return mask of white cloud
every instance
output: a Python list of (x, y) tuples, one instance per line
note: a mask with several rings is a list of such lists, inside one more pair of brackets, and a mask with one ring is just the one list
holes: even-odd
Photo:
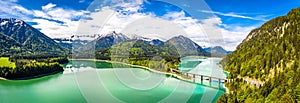
[(29, 19), (28, 15), (30, 15), (33, 13), (23, 7), (15, 3), (17, 1), (15, 0), (0, 0), (0, 17), (6, 18), (15, 17), (23, 20), (27, 20)]
[(209, 40), (202, 25), (200, 25), (200, 21), (191, 17), (187, 17), (185, 16), (185, 12), (182, 11), (178, 12), (170, 12), (164, 15), (163, 18), (170, 21), (175, 23), (181, 27), (185, 32), (185, 34), (180, 34), (190, 38), (198, 43), (199, 45), (204, 46), (210, 46)]
[[(111, 7), (103, 7), (100, 11), (91, 13), (90, 17), (94, 19), (90, 20), (82, 20), (80, 23), (77, 32), (75, 33), (79, 35), (94, 34), (104, 34), (108, 33), (112, 31), (120, 32), (130, 37), (134, 35), (136, 35), (153, 38), (158, 38), (164, 40), (170, 39), (172, 37), (178, 35), (183, 35), (187, 33), (177, 24), (171, 21), (156, 17), (154, 14), (150, 13), (145, 14), (143, 13), (137, 13), (139, 12), (137, 11), (142, 9), (140, 4), (138, 3), (134, 4), (124, 3), (120, 3), (122, 4), (118, 4)], [(122, 8), (124, 9), (121, 9), (115, 10), (114, 7)]]
[(233, 12), (229, 13), (225, 13), (213, 11), (202, 10), (201, 12), (208, 13), (216, 14), (219, 15), (233, 17), (247, 19), (256, 20), (260, 20), (265, 21), (265, 19), (261, 17), (253, 17), (241, 15), (235, 14), (237, 13), (231, 13)]
[(84, 3), (86, 1), (84, 0), (79, 0), (78, 3)]
[(33, 13), (29, 10), (28, 10), (25, 8), (21, 6), (16, 5), (11, 7), (16, 10), (25, 14), (31, 15)]
[(13, 2), (18, 2), (18, 0), (8, 0), (6, 1)]
[(42, 10), (46, 11), (51, 10), (54, 6), (55, 8), (56, 4), (50, 3), (44, 6), (42, 6)]
[(221, 29), (223, 36), (225, 44), (225, 48), (228, 50), (235, 50), (238, 45), (244, 40), (249, 33), (249, 32), (255, 28), (257, 27), (255, 26), (242, 27), (238, 26), (231, 26), (232, 30)]
[(222, 46), (228, 50), (235, 50), (235, 48), (247, 35), (255, 26), (247, 27), (243, 27), (235, 25), (229, 25), (223, 24), (221, 18), (217, 17), (213, 17), (205, 19), (200, 20), (194, 19), (191, 17), (187, 17), (183, 11), (177, 12), (170, 12), (161, 17), (157, 17), (157, 16), (153, 14), (148, 14), (140, 13), (136, 12), (141, 9), (140, 5), (136, 4), (123, 4), (123, 6), (127, 8), (117, 11), (110, 7), (104, 7), (97, 12), (93, 12), (90, 16), (94, 20), (84, 20), (80, 22), (78, 29), (76, 33), (79, 34), (105, 34), (114, 31), (123, 33), (131, 37), (133, 34), (150, 38), (156, 38), (166, 40), (178, 35), (184, 35), (190, 38), (202, 46), (208, 47), (209, 46)]
[(86, 13), (88, 13), (88, 11), (79, 10), (79, 11), (71, 9), (65, 9), (60, 7), (56, 7), (56, 4), (50, 3), (44, 6), (42, 6), (42, 10), (33, 10), (35, 18), (36, 17), (42, 17), (42, 18), (55, 20), (64, 21), (62, 22), (66, 21), (80, 18), (80, 17)]
[[(69, 37), (75, 33), (79, 21), (78, 20), (74, 20), (72, 19), (77, 19), (89, 12), (85, 11), (78, 11), (70, 9), (66, 9), (58, 7), (56, 7), (56, 4), (50, 3), (46, 5), (41, 7), (43, 9), (41, 10), (31, 10), (27, 9), (20, 5), (19, 5), (12, 1), (0, 1), (0, 12), (0, 17), (6, 18), (10, 18), (12, 17), (31, 22), (36, 22), (37, 24), (32, 27), (39, 28), (41, 32), (42, 32), (48, 36), (53, 38), (54, 37)], [(33, 19), (35, 18), (39, 17), (38, 18), (40, 19)]]
[(34, 16), (36, 17), (49, 18), (48, 15), (49, 17), (49, 15), (42, 11), (37, 10), (33, 10)]
[(233, 25), (229, 25), (223, 24), (221, 18), (217, 17), (213, 17), (205, 19), (200, 20), (194, 19), (190, 17), (186, 17), (184, 12), (182, 11), (180, 12), (170, 12), (163, 16), (163, 18), (168, 19), (173, 22), (178, 24), (184, 29), (187, 34), (185, 36), (189, 37), (200, 45), (204, 47), (213, 46), (223, 46), (225, 49), (230, 50), (235, 50), (236, 46), (241, 43), (243, 39), (247, 36), (249, 32), (257, 26), (241, 27), (243, 26)]
[(79, 21), (78, 19), (82, 17), (84, 15), (89, 13), (88, 11), (78, 10), (78, 11), (71, 9), (66, 9), (59, 7), (56, 6), (56, 4), (50, 3), (42, 7), (42, 10), (33, 10), (33, 13), (34, 17), (39, 17), (42, 19), (33, 19), (32, 22), (37, 22), (37, 25), (33, 25), (35, 26), (33, 27), (40, 28), (40, 31), (49, 36), (53, 38), (60, 37), (69, 37), (75, 33), (76, 32)]
[(115, 12), (115, 11), (110, 9), (106, 7), (96, 12), (93, 12), (89, 15), (83, 15), (90, 18), (92, 18), (92, 20), (86, 20), (82, 19), (78, 25), (78, 29), (76, 29), (76, 34), (79, 35), (96, 34), (98, 33), (99, 29), (101, 29), (105, 23), (106, 23), (108, 18), (109, 18), (116, 13)]
[[(146, 15), (145, 14), (137, 13), (138, 10), (141, 9), (140, 5), (135, 4), (123, 3), (122, 4), (114, 5), (114, 7), (103, 7), (95, 12), (90, 13), (90, 15), (84, 15), (90, 18), (94, 18), (91, 20), (81, 20), (77, 32), (77, 34), (81, 35), (82, 34), (105, 34), (110, 32), (113, 31), (119, 32), (124, 28), (130, 23), (140, 18), (146, 17)], [(123, 9), (115, 10), (115, 7), (125, 8)]]
[[(156, 38), (164, 40), (170, 39), (172, 37), (178, 35), (184, 35), (190, 38), (202, 46), (213, 46), (220, 45), (224, 47), (228, 50), (234, 50), (235, 48), (247, 35), (256, 26), (244, 27), (236, 25), (229, 25), (223, 24), (221, 18), (217, 17), (213, 17), (199, 20), (191, 17), (187, 17), (183, 11), (177, 12), (170, 12), (161, 17), (159, 17), (151, 13), (139, 13), (138, 11), (142, 9), (141, 5), (142, 1), (133, 4), (121, 2), (111, 7), (104, 7), (94, 12), (90, 12), (88, 11), (67, 9), (59, 7), (52, 3), (42, 6), (42, 10), (29, 10), (19, 5), (9, 2), (0, 1), (0, 4), (5, 6), (0, 8), (0, 17), (2, 13), (19, 16), (26, 17), (30, 16), (39, 17), (39, 19), (35, 19), (29, 20), (38, 24), (33, 26), (40, 29), (40, 31), (53, 38), (58, 37), (69, 37), (75, 34), (81, 35), (104, 34), (112, 31), (121, 32), (130, 36), (134, 34), (150, 38)], [(235, 17), (250, 19), (255, 19), (255, 18), (233, 14), (222, 14), (218, 12), (213, 12), (214, 14), (225, 15)], [(92, 19), (82, 19), (78, 22), (79, 17), (88, 18)], [(123, 8), (116, 10), (116, 7)]]
[(182, 27), (181, 27), (177, 24), (173, 22), (159, 18), (147, 16), (147, 17), (140, 18), (127, 25), (121, 32), (130, 35), (128, 36), (133, 36), (133, 34), (140, 36), (156, 39), (167, 40), (175, 36), (181, 35), (185, 35), (186, 33)]
[(76, 28), (78, 23), (78, 20), (77, 22), (75, 21), (69, 21), (65, 24), (62, 24), (47, 20), (43, 19), (33, 19), (32, 22), (36, 22), (38, 23), (37, 25), (33, 25), (34, 28), (37, 28), (42, 29), (40, 31), (53, 38), (61, 38), (70, 37)]

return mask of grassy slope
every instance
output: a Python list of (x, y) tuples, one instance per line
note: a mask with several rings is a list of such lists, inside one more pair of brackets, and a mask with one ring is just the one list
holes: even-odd
[(0, 67), (11, 67), (15, 68), (16, 67), (15, 63), (11, 62), (10, 62), (8, 57), (0, 57)]

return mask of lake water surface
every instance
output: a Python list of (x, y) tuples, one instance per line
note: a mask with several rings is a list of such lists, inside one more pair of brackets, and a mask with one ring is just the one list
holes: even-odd
[[(215, 102), (219, 96), (223, 94), (224, 90), (215, 89), (208, 86), (187, 82), (175, 78), (168, 75), (151, 72), (147, 70), (118, 63), (110, 63), (101, 61), (85, 60), (74, 60), (68, 64), (68, 68), (65, 67), (65, 71), (62, 73), (35, 79), (27, 80), (13, 80), (15, 81), (7, 80), (0, 80), (0, 103), (13, 103), (17, 102), (28, 103), (71, 103), (94, 102), (133, 102), (142, 103), (165, 102), (177, 102), (175, 103), (186, 102), (195, 103), (202, 102), (206, 103), (211, 102)], [(210, 74), (216, 69), (218, 72), (220, 68), (216, 68), (216, 64), (221, 58), (210, 58), (208, 59), (201, 59), (201, 63), (193, 67), (193, 69), (187, 70), (188, 72)], [(215, 62), (213, 63), (207, 63), (209, 62)]]

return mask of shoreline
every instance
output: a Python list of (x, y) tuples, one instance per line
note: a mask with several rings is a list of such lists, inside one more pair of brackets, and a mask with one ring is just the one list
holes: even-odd
[(0, 77), (0, 80), (26, 80), (39, 78), (52, 75), (57, 74), (62, 72), (64, 71), (53, 71), (55, 72), (46, 73), (33, 76), (19, 78), (15, 78), (11, 79)]
[[(229, 94), (229, 88), (227, 87), (226, 86), (224, 82), (223, 87), (224, 87), (227, 94)], [(223, 72), (229, 73), (228, 74), (228, 76), (226, 74), (226, 79), (227, 79), (229, 75), (231, 73), (229, 72), (225, 70), (224, 70), (222, 66), (219, 66), (222, 68)]]
[[(229, 71), (226, 71), (220, 63), (216, 64), (221, 67), (220, 68), (224, 71), (222, 72), (226, 73), (225, 72), (229, 74), (227, 75), (225, 74), (226, 75), (226, 79), (227, 79), (230, 73)], [(230, 91), (228, 87), (227, 88), (224, 82), (223, 86), (225, 90), (225, 93), (228, 94), (229, 94), (229, 90)]]
[(190, 82), (190, 79), (187, 79), (177, 75), (177, 74), (172, 73), (168, 72), (164, 72), (153, 69), (152, 69), (148, 67), (137, 65), (130, 64), (122, 62), (114, 61), (105, 60), (91, 59), (69, 59), (72, 60), (88, 60), (99, 61), (113, 63), (118, 63), (130, 66), (139, 67), (139, 68), (149, 70), (151, 72), (162, 74), (164, 74), (169, 75), (184, 81)]
[[(201, 84), (190, 81), (193, 79), (188, 79), (176, 74), (168, 72), (164, 72), (153, 69), (152, 69), (148, 67), (137, 65), (130, 64), (122, 62), (114, 61), (106, 60), (90, 59), (68, 59), (71, 60), (86, 60), (99, 61), (113, 63), (118, 63), (130, 66), (139, 67), (137, 68), (148, 70), (151, 72), (162, 74), (169, 75), (174, 78), (177, 79), (187, 82), (199, 85), (201, 85)], [(223, 84), (224, 89), (219, 88), (221, 89), (218, 90), (224, 90), (225, 88), (225, 93), (230, 92), (228, 91), (229, 89)], [(214, 58), (213, 56), (212, 58)]]
[[(141, 69), (144, 69), (154, 73), (164, 74), (174, 78), (177, 79), (187, 82), (194, 83), (194, 84), (198, 84), (199, 83), (195, 83), (191, 81), (192, 79), (181, 77), (183, 76), (170, 72), (166, 72), (160, 71), (153, 69), (152, 69), (148, 67), (137, 65), (130, 64), (122, 62), (114, 61), (106, 60), (90, 59), (68, 59), (72, 61), (73, 60), (84, 60), (99, 61), (111, 63), (117, 63), (130, 66), (137, 67)], [(34, 76), (25, 77), (19, 78), (15, 78), (11, 79), (0, 77), (0, 80), (26, 80), (38, 78), (51, 75), (63, 72), (64, 71), (56, 71), (49, 73), (41, 74)], [(224, 88), (226, 93), (230, 92), (229, 91), (229, 90), (223, 83), (223, 88)], [(222, 90), (221, 88), (220, 90)]]
[(223, 86), (225, 90), (225, 93), (229, 94), (229, 88), (225, 86), (225, 83), (224, 86)]

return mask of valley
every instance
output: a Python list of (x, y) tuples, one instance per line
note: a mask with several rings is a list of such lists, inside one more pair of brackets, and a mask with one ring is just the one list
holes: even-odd
[[(136, 37), (130, 38), (123, 34), (113, 31), (107, 34), (99, 36), (94, 40), (88, 41), (72, 39), (52, 39), (37, 30), (21, 20), (11, 18), (9, 19), (0, 19), (1, 23), (0, 30), (1, 36), (1, 46), (3, 46), (1, 56), (8, 57), (8, 61), (15, 63), (14, 67), (26, 70), (25, 65), (40, 65), (42, 69), (46, 65), (52, 66), (51, 63), (62, 63), (58, 61), (54, 61), (52, 60), (58, 58), (63, 60), (67, 58), (78, 59), (94, 59), (115, 61), (120, 62), (148, 67), (163, 72), (170, 72), (170, 69), (178, 69), (178, 65), (180, 64), (180, 58), (188, 56), (203, 56), (208, 57), (212, 55), (225, 55), (223, 47), (217, 47), (205, 50), (195, 42), (188, 38), (181, 35), (173, 37), (170, 40), (164, 41), (157, 39), (151, 39), (143, 37)], [(27, 75), (14, 77), (14, 71), (3, 63), (5, 69), (2, 69), (3, 73), (1, 77), (13, 79), (16, 78), (23, 78)], [(30, 74), (29, 72), (27, 74), (31, 77), (39, 75), (38, 73)], [(15, 74), (16, 75), (23, 75), (20, 70), (20, 74)], [(56, 68), (61, 68), (56, 64)], [(56, 71), (63, 71), (60, 69)], [(33, 68), (32, 66), (27, 68)], [(48, 73), (44, 72), (42, 74)]]
[(155, 0), (22, 0), (0, 0), (0, 103), (125, 103), (240, 103), (300, 103), (300, 0), (295, 0), (271, 2), (268, 0)]

